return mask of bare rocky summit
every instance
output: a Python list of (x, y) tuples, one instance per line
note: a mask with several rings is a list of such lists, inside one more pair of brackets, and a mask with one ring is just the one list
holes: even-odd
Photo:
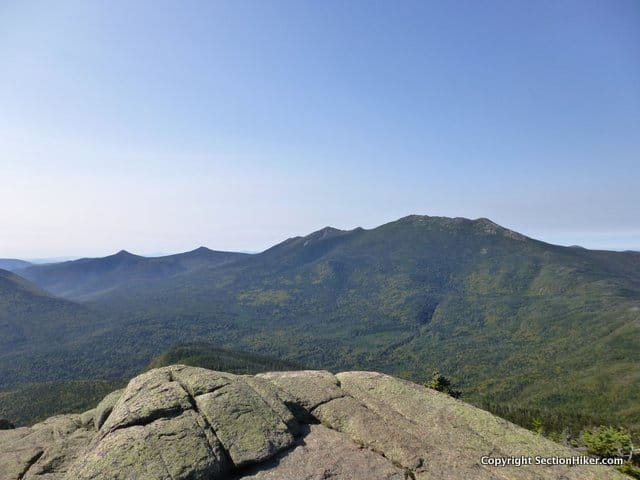
[(96, 409), (80, 414), (56, 416), (34, 426), (0, 431), (0, 480), (103, 480), (328, 479), (537, 479), (623, 479), (627, 477), (606, 466), (547, 466), (497, 467), (482, 465), (481, 457), (577, 456), (575, 452), (444, 394), (383, 374), (368, 372), (348, 372), (335, 375), (322, 371), (275, 372), (253, 376), (243, 376), (178, 365), (152, 370), (132, 379), (125, 389), (108, 395)]

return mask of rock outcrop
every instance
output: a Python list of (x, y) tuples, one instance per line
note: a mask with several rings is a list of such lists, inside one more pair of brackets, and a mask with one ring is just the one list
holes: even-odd
[(178, 365), (149, 371), (131, 380), (126, 389), (108, 395), (94, 410), (80, 414), (56, 416), (34, 426), (0, 431), (0, 480), (103, 480), (328, 479), (522, 479), (625, 479), (624, 475), (604, 466), (531, 465), (498, 467), (484, 464), (482, 457), (529, 458), (575, 457), (580, 454), (446, 395), (403, 380), (373, 372), (348, 372), (335, 375), (322, 371), (275, 372), (253, 376), (243, 376)]

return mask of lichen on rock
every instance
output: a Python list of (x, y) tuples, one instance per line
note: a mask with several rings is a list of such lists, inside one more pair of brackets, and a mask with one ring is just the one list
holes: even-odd
[(568, 457), (578, 453), (449, 396), (391, 376), (370, 372), (347, 372), (334, 375), (324, 371), (273, 372), (250, 377), (179, 365), (149, 371), (131, 380), (126, 388), (108, 395), (95, 409), (81, 414), (56, 416), (33, 426), (0, 431), (0, 480), (120, 480), (313, 479), (327, 478), (389, 480), (412, 479), (559, 479), (576, 480), (625, 479), (624, 475), (604, 466), (531, 466), (499, 468), (480, 464), (481, 456), (538, 455)]

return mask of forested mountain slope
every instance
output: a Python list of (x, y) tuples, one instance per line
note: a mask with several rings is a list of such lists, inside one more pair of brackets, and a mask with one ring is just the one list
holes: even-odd
[(82, 336), (99, 328), (102, 316), (86, 307), (64, 299), (56, 298), (16, 274), (0, 269), (0, 356), (26, 350), (46, 350), (62, 344), (69, 339)]
[[(94, 294), (86, 305), (110, 318), (110, 327), (74, 342), (73, 351), (80, 376), (101, 373), (100, 378), (110, 378), (118, 372), (133, 376), (151, 357), (176, 344), (203, 340), (223, 347), (263, 353), (316, 368), (379, 370), (423, 382), (436, 367), (457, 382), (468, 399), (567, 410), (640, 424), (640, 254), (632, 252), (609, 252), (554, 246), (525, 237), (486, 220), (412, 216), (373, 229), (344, 231), (326, 228), (305, 237), (292, 238), (262, 253), (239, 258), (232, 262), (154, 281), (133, 283)], [(51, 362), (68, 354), (63, 348)]]

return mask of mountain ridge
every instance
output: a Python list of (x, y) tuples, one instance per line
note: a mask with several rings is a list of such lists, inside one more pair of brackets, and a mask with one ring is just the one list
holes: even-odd
[(246, 255), (241, 253), (216, 251), (204, 247), (200, 247), (188, 252), (157, 257), (146, 257), (133, 254), (124, 249), (107, 257), (87, 258), (45, 265), (31, 265), (16, 272), (55, 295), (72, 300), (85, 300), (93, 296), (127, 284), (133, 281), (153, 281), (178, 275), (209, 266), (216, 266), (233, 261)]
[[(370, 229), (340, 230), (326, 227), (303, 237), (293, 237), (258, 254), (242, 256), (232, 261), (149, 282), (137, 281), (101, 292), (82, 303), (110, 320), (111, 324), (95, 334), (77, 339), (73, 346), (74, 355), (89, 357), (69, 374), (78, 375), (133, 375), (153, 357), (177, 344), (203, 340), (222, 347), (269, 355), (313, 367), (334, 370), (370, 368), (420, 381), (437, 367), (455, 380), (473, 402), (505, 402), (540, 408), (557, 408), (620, 419), (629, 425), (640, 425), (639, 351), (640, 255), (556, 246), (523, 236), (483, 218), (474, 220), (413, 215)], [(57, 380), (42, 370), (37, 380)], [(59, 350), (61, 360), (70, 350)], [(47, 357), (50, 366), (59, 359)]]
[(18, 259), (2, 258), (0, 261), (0, 269), (10, 271), (14, 271), (22, 269), (28, 267), (32, 263), (27, 261)]

